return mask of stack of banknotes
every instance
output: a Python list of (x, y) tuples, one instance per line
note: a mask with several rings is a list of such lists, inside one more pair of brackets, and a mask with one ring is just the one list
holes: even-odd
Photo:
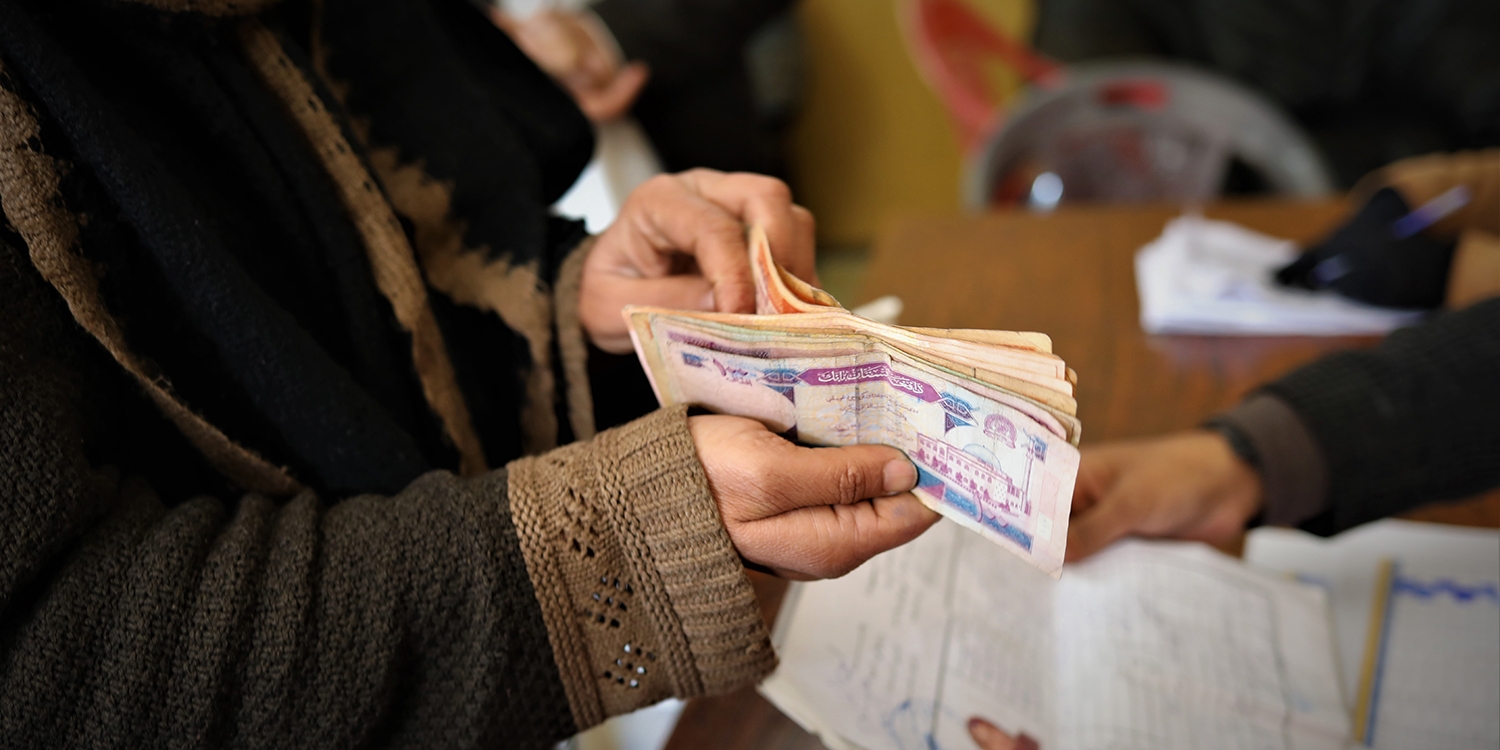
[(1017, 554), (1053, 577), (1059, 574), (1064, 557), (1071, 498), (1079, 461), (1077, 447), (1081, 428), (1073, 395), (1076, 376), (1052, 350), (1050, 338), (1042, 333), (902, 327), (882, 324), (850, 314), (831, 296), (788, 273), (775, 262), (764, 232), (753, 228), (749, 244), (757, 297), (757, 314), (704, 313), (636, 306), (625, 308), (635, 348), (661, 404), (691, 404), (718, 413), (755, 418), (793, 441), (816, 446), (886, 444), (903, 450), (919, 468), (918, 498), (927, 506)]

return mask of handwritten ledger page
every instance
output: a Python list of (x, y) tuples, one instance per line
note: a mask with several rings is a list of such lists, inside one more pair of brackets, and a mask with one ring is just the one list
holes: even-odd
[(1500, 531), (1386, 519), (1325, 539), (1291, 529), (1259, 528), (1249, 535), (1244, 553), (1247, 563), (1277, 574), (1291, 574), (1326, 591), (1332, 606), (1346, 700), (1354, 711), (1354, 738), (1377, 750), (1459, 750), (1500, 747)]
[(783, 667), (761, 687), (768, 698), (834, 748), (972, 748), (964, 724), (970, 716), (984, 716), (1007, 730), (1030, 733), (1047, 750), (1213, 748), (1341, 748), (1347, 740), (1350, 721), (1339, 691), (1326, 600), (1317, 588), (1266, 578), (1199, 544), (1127, 542), (1067, 571), (1056, 583), (943, 521), (912, 545), (878, 558), (842, 580), (794, 585), (776, 628)]

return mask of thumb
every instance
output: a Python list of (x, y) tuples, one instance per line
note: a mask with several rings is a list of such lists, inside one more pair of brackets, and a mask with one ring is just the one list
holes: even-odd
[(877, 445), (860, 445), (835, 448), (793, 448), (764, 470), (760, 482), (764, 490), (761, 520), (748, 524), (742, 531), (748, 547), (761, 551), (764, 559), (789, 577), (835, 578), (849, 572), (872, 556), (912, 540), (937, 521), (938, 515), (925, 507), (909, 491), (918, 481), (915, 466), (896, 449)]
[(1099, 500), (1095, 506), (1070, 521), (1066, 554), (1067, 561), (1071, 562), (1081, 560), (1094, 554), (1133, 531), (1138, 520), (1129, 508), (1129, 504), (1114, 496), (1107, 495)]
[(766, 508), (767, 516), (802, 508), (849, 505), (868, 499), (886, 497), (909, 491), (917, 484), (917, 472), (914, 464), (896, 448), (879, 445), (851, 445), (853, 446), (818, 448), (796, 447), (786, 452), (767, 468), (769, 474), (761, 479), (768, 490), (766, 500), (774, 506)]
[(925, 506), (910, 492), (843, 505), (827, 505), (802, 508), (748, 524), (740, 533), (750, 548), (762, 552), (758, 561), (768, 564), (784, 577), (795, 579), (837, 578), (860, 566), (871, 557), (909, 542), (919, 536), (939, 519), (939, 515)]
[(697, 275), (676, 275), (656, 278), (622, 278), (615, 280), (611, 293), (619, 298), (620, 307), (630, 303), (682, 310), (713, 312), (715, 308), (713, 286), (707, 279)]
[(628, 303), (684, 310), (701, 310), (712, 311), (714, 307), (714, 293), (711, 285), (705, 278), (694, 276), (672, 276), (656, 278), (609, 277), (595, 282), (588, 294), (580, 295), (579, 314), (592, 342), (602, 350), (614, 353), (626, 353), (632, 349), (629, 327), (621, 311)]

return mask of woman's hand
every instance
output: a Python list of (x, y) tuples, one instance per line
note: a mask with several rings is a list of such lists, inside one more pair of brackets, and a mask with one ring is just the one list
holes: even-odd
[(915, 466), (896, 448), (874, 445), (827, 448), (800, 447), (781, 438), (755, 420), (726, 416), (698, 416), (689, 418), (690, 429), (721, 516), (736, 549), (747, 561), (768, 567), (784, 577), (802, 580), (840, 577), (877, 554), (915, 539), (940, 517), (909, 493), (918, 480)]
[(806, 209), (793, 203), (787, 185), (773, 178), (745, 173), (724, 173), (703, 169), (672, 175), (657, 175), (631, 193), (615, 222), (599, 236), (584, 266), (578, 314), (593, 344), (606, 351), (623, 354), (632, 348), (621, 310), (627, 304), (651, 305), (678, 309), (743, 313), (754, 312), (754, 289), (746, 242), (746, 224), (759, 224), (765, 228), (774, 256), (785, 269), (814, 284), (814, 220)]
[(1083, 450), (1072, 506), (1067, 553), (1069, 561), (1085, 558), (1124, 536), (1131, 534), (1197, 540), (1219, 545), (1232, 539), (1261, 508), (1263, 490), (1258, 472), (1237, 456), (1218, 432), (1195, 430), (1158, 437), (1103, 445)]

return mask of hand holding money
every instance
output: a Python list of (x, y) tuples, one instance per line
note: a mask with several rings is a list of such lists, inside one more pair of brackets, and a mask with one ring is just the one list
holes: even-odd
[(1049, 574), (1058, 575), (1064, 558), (1070, 502), (1078, 466), (1077, 443), (1081, 429), (1072, 395), (1076, 377), (1051, 350), (1050, 338), (1038, 333), (908, 328), (880, 324), (850, 315), (831, 297), (778, 266), (764, 231), (750, 232), (748, 261), (754, 281), (755, 315), (631, 306), (624, 313), (635, 348), (661, 404), (692, 404), (722, 414), (752, 418), (790, 440), (817, 446), (886, 445), (903, 450), (919, 470), (915, 496), (925, 505), (1018, 554)]
[(605, 352), (624, 353), (631, 350), (629, 333), (619, 311), (627, 304), (647, 304), (671, 309), (747, 313), (756, 308), (744, 228), (747, 223), (762, 225), (779, 244), (776, 260), (793, 272), (814, 279), (813, 218), (807, 210), (793, 203), (789, 189), (783, 182), (766, 176), (695, 169), (684, 173), (654, 176), (631, 193), (615, 221), (598, 237), (585, 262), (581, 280), (579, 317), (592, 342)]
[(887, 446), (865, 445), (836, 448), (800, 447), (768, 431), (762, 423), (745, 418), (711, 415), (689, 418), (690, 429), (713, 494), (732, 542), (745, 559), (794, 580), (840, 577), (874, 555), (913, 540), (939, 519), (909, 492), (917, 482), (917, 469), (901, 452)]

